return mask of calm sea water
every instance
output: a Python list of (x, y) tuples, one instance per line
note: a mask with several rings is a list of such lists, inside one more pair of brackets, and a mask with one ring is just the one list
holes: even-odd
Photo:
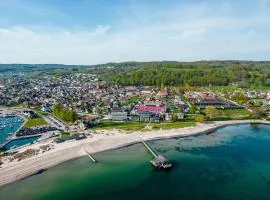
[(18, 147), (31, 143), (37, 140), (39, 137), (30, 137), (32, 138), (28, 138), (17, 140), (15, 140), (11, 142), (5, 146), (6, 149), (10, 149), (10, 148), (15, 146)]
[(13, 133), (17, 131), (20, 126), (21, 126), (23, 122), (21, 118), (17, 117), (0, 117), (0, 143), (1, 143), (8, 137), (10, 133)]
[[(18, 130), (21, 126), (23, 122), (23, 121), (20, 117), (16, 117), (0, 117), (0, 127), (3, 127), (1, 128), (0, 129), (0, 143), (4, 142), (7, 137), (9, 137), (9, 134), (12, 134)], [(6, 149), (10, 149), (11, 147), (18, 146), (16, 147), (22, 146), (26, 144), (31, 143), (38, 139), (40, 137), (31, 137), (33, 138), (29, 138), (20, 140), (15, 140), (5, 146)]]
[(140, 144), (134, 145), (124, 148), (97, 154), (95, 156), (99, 163), (95, 164), (91, 163), (88, 157), (84, 157), (72, 160), (50, 169), (42, 174), (30, 177), (4, 187), (0, 188), (0, 200), (23, 200), (27, 199), (36, 200), (81, 199), (102, 200), (115, 199), (119, 200), (152, 199), (199, 200), (203, 199), (230, 200), (247, 200), (251, 199), (266, 200), (270, 200), (270, 127), (262, 125), (257, 126), (241, 125), (227, 127), (220, 129), (213, 134), (191, 137), (156, 141), (147, 143), (157, 152), (164, 155), (172, 161), (174, 167), (169, 171), (158, 171), (152, 168), (149, 162), (152, 158), (145, 148)]

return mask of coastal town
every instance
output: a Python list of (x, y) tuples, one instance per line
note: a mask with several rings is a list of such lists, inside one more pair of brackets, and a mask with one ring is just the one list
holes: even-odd
[(106, 82), (99, 74), (74, 72), (65, 74), (45, 73), (38, 77), (37, 73), (21, 72), (17, 73), (1, 73), (0, 90), (0, 117), (13, 120), (19, 125), (15, 127), (8, 122), (1, 122), (0, 127), (4, 135), (0, 144), (2, 150), (0, 163), (2, 167), (40, 156), (45, 153), (56, 152), (62, 149), (80, 147), (78, 156), (84, 155), (88, 147), (84, 144), (106, 138), (127, 136), (133, 141), (137, 141), (137, 137), (142, 134), (153, 135), (157, 132), (165, 137), (167, 133), (174, 135), (177, 130), (183, 133), (194, 130), (201, 131), (205, 128), (212, 130), (214, 126), (223, 126), (223, 124), (229, 124), (260, 120), (267, 122), (270, 118), (270, 92), (266, 90), (259, 90), (240, 88), (233, 90), (226, 90), (211, 88), (198, 88), (190, 86), (181, 87), (169, 86), (122, 85)]
[(270, 4), (270, 0), (170, 0), (0, 0), (0, 200), (155, 200), (270, 200)]

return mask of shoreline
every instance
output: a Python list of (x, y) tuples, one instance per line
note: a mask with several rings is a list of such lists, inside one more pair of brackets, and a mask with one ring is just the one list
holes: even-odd
[[(141, 142), (139, 136), (141, 136), (145, 141), (184, 137), (210, 133), (218, 129), (226, 126), (246, 124), (263, 124), (270, 125), (270, 121), (258, 120), (233, 120), (231, 121), (221, 121), (199, 124), (193, 127), (188, 127), (179, 129), (161, 130), (149, 131), (141, 132), (139, 131), (128, 134), (113, 130), (111, 131), (106, 131), (106, 134), (100, 134), (94, 135), (94, 137), (79, 141), (71, 141), (55, 145), (55, 149), (49, 151), (26, 159), (21, 161), (12, 162), (2, 165), (0, 169), (0, 187), (16, 181), (21, 180), (38, 173), (40, 171), (57, 165), (69, 160), (86, 155), (85, 149), (89, 153), (93, 154), (115, 149), (121, 148)], [(40, 143), (41, 144), (36, 144), (25, 147), (25, 150), (44, 144)]]

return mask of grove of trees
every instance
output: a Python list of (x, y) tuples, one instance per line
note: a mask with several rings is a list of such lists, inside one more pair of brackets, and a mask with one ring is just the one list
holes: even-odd
[(65, 122), (72, 122), (72, 123), (76, 121), (77, 115), (76, 117), (76, 112), (70, 109), (65, 109), (62, 105), (56, 104), (55, 106), (54, 104), (52, 111), (54, 115)]

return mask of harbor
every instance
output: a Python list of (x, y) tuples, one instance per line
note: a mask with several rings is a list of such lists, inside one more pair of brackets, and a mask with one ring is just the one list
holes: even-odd
[(23, 114), (24, 110), (20, 109), (13, 109), (4, 107), (0, 107), (0, 149), (5, 150), (11, 151), (15, 151), (25, 146), (33, 143), (39, 141), (45, 140), (55, 136), (59, 134), (59, 132), (57, 128), (53, 126), (38, 126), (30, 128), (25, 128), (26, 123), (30, 119), (26, 119)]
[(22, 118), (15, 116), (2, 116), (4, 115), (0, 116), (0, 148), (4, 147), (6, 145), (15, 139), (16, 135), (15, 137), (16, 130), (17, 131), (22, 127), (24, 122), (22, 119)]
[(42, 135), (41, 133), (37, 133), (32, 135), (29, 135), (17, 136), (16, 132), (17, 133), (21, 130), (25, 123), (25, 122), (22, 117), (19, 116), (17, 112), (13, 111), (6, 111), (6, 109), (3, 115), (3, 111), (2, 109), (2, 114), (0, 117), (0, 128), (1, 126), (0, 133), (0, 149), (12, 150), (16, 149), (21, 146), (34, 142), (37, 139)]

